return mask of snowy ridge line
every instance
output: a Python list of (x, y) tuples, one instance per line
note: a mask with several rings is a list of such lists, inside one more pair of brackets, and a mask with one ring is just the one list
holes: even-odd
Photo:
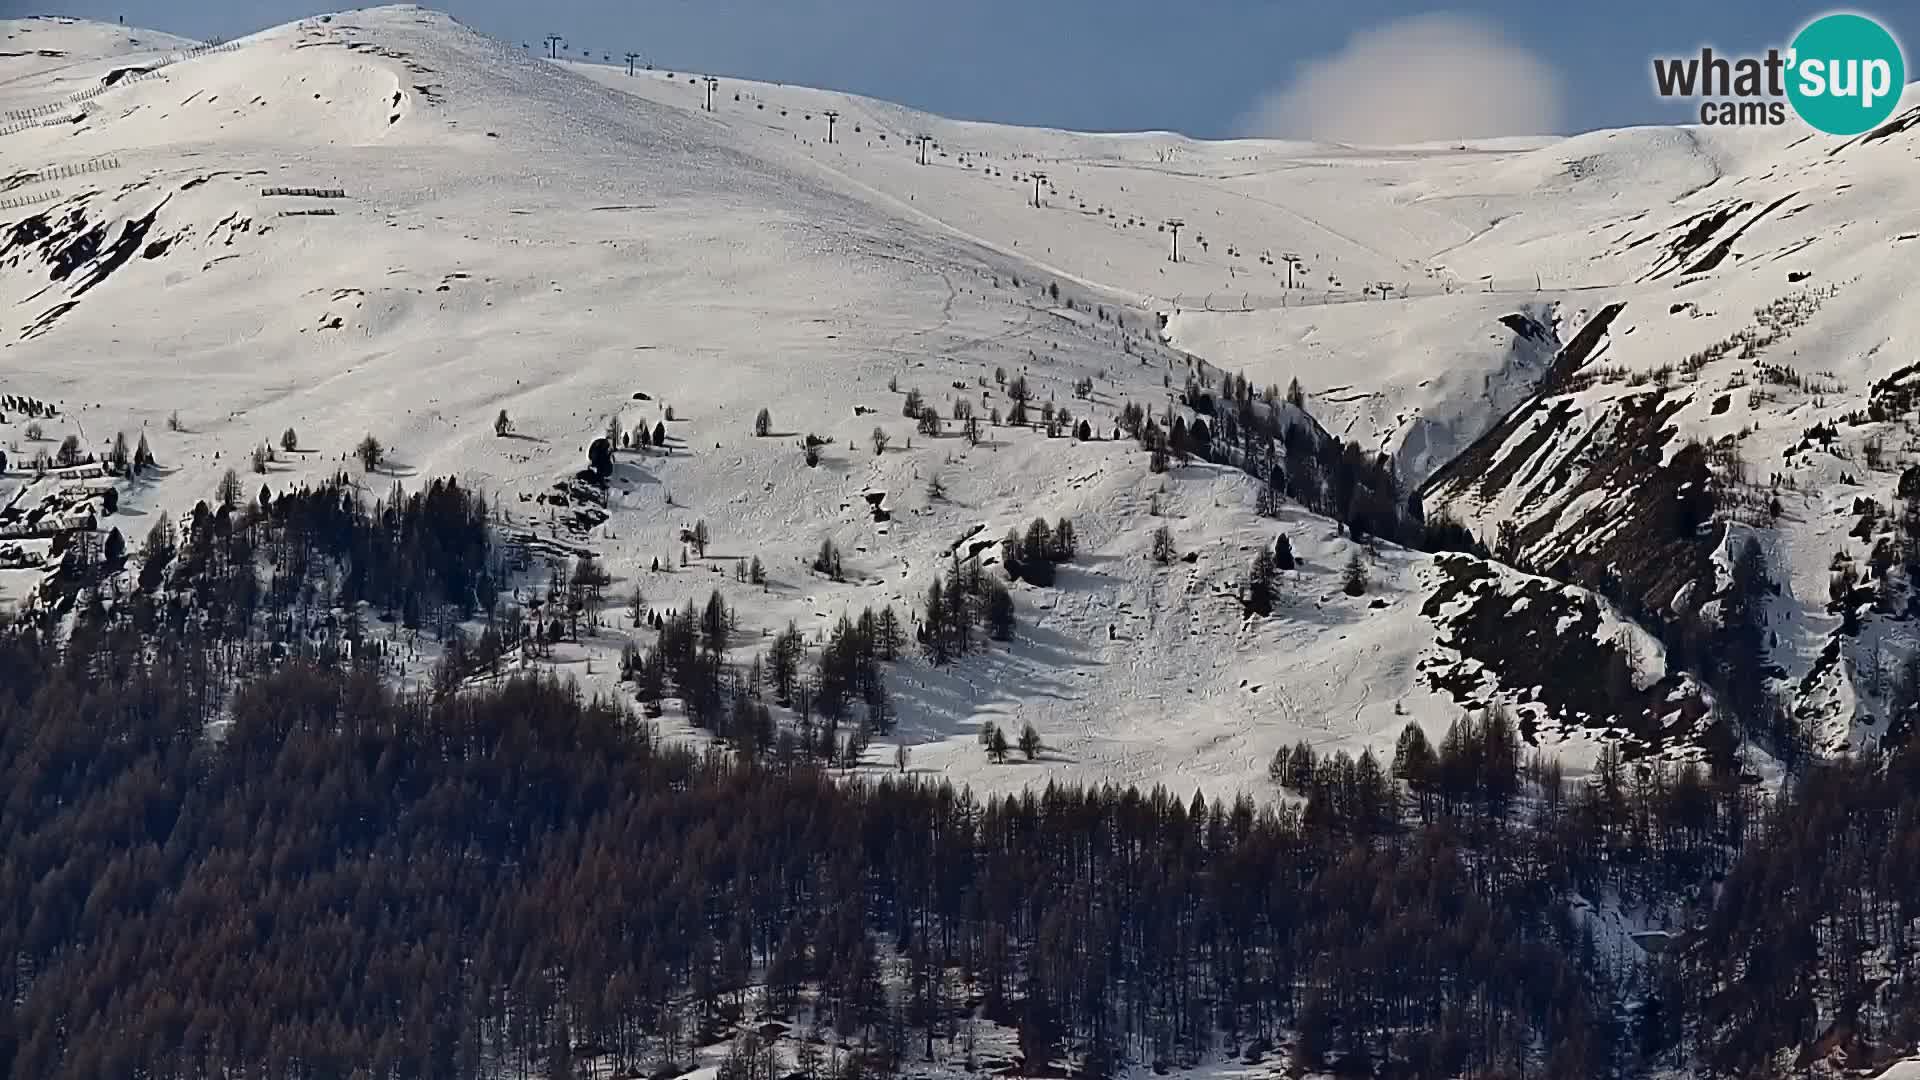
[(9, 197), (0, 201), (0, 211), (6, 211), (58, 198), (63, 194), (60, 189), (54, 188), (43, 192)]

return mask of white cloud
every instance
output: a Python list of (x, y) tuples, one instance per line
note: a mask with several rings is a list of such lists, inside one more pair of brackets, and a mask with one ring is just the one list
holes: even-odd
[(1290, 84), (1262, 98), (1240, 124), (1244, 135), (1379, 145), (1559, 131), (1562, 114), (1560, 82), (1554, 70), (1533, 53), (1508, 39), (1495, 25), (1465, 16), (1441, 14), (1406, 18), (1354, 35), (1336, 55), (1303, 64)]

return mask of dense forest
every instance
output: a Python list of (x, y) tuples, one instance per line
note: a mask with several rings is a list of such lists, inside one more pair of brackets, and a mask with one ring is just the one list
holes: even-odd
[[(484, 1068), (551, 1075), (590, 1053), (642, 1073), (686, 1063), (689, 1047), (753, 1017), (814, 1017), (843, 1077), (888, 1073), (935, 1044), (950, 1052), (973, 1015), (1018, 1027), (1024, 1062), (1105, 1076), (1127, 1061), (1177, 1066), (1223, 1052), (1272, 1053), (1357, 1076), (1612, 1076), (1697, 1054), (1736, 1075), (1761, 1069), (1770, 1050), (1840, 1033), (1857, 1052), (1913, 1038), (1913, 906), (1920, 901), (1920, 768), (1911, 754), (1815, 769), (1792, 797), (1764, 806), (1737, 779), (1608, 760), (1591, 783), (1563, 784), (1551, 762), (1525, 759), (1501, 717), (1461, 724), (1437, 747), (1410, 730), (1390, 763), (1287, 753), (1282, 780), (1303, 798), (1274, 807), (1109, 788), (985, 800), (910, 778), (840, 783), (791, 750), (705, 755), (660, 744), (641, 717), (533, 676), (459, 694), (395, 694), (372, 669), (291, 663), (245, 680), (224, 704), (225, 737), (205, 738), (205, 702), (171, 672), (184, 639), (150, 635), (123, 621), (58, 649), (30, 624), (0, 633), (0, 944), (7, 1001), (0, 1051), (5, 1076), (479, 1076)], [(1569, 900), (1609, 895), (1643, 910), (1660, 898), (1694, 897), (1677, 947), (1646, 965), (1623, 964)]]

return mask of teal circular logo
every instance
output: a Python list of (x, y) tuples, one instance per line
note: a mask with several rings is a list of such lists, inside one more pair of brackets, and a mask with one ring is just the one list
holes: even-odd
[(1899, 104), (1906, 78), (1902, 52), (1896, 38), (1877, 22), (1860, 14), (1842, 13), (1821, 16), (1802, 29), (1790, 44), (1787, 95), (1798, 115), (1813, 128), (1831, 135), (1851, 136), (1864, 133), (1884, 122)]

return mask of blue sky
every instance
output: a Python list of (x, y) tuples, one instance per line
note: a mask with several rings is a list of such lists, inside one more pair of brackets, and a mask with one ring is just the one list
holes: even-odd
[[(660, 67), (831, 87), (875, 96), (956, 117), (1093, 130), (1171, 129), (1209, 138), (1246, 132), (1262, 102), (1355, 44), (1401, 74), (1386, 73), (1388, 101), (1424, 102), (1437, 75), (1408, 70), (1406, 49), (1444, 38), (1446, 54), (1420, 58), (1451, 71), (1492, 69), (1463, 80), (1464, 109), (1492, 108), (1478, 125), (1537, 127), (1566, 131), (1690, 119), (1690, 111), (1654, 99), (1648, 73), (1652, 54), (1685, 54), (1706, 43), (1731, 52), (1781, 44), (1806, 20), (1833, 8), (1768, 0), (1609, 0), (1599, 3), (1475, 0), (1438, 8), (1388, 0), (1312, 4), (1298, 0), (748, 0), (444, 0), (439, 6), (478, 30), (535, 46), (550, 31), (597, 56), (635, 50)], [(196, 37), (234, 36), (336, 6), (318, 0), (0, 0), (0, 11), (34, 5), (37, 11), (127, 22)], [(1920, 5), (1890, 1), (1853, 8), (1881, 19), (1905, 44), (1910, 72), (1920, 61)], [(1558, 106), (1525, 107), (1545, 78), (1558, 92)], [(1455, 18), (1398, 25), (1399, 21), (1438, 12)], [(1416, 126), (1448, 119), (1416, 115), (1407, 121)], [(1374, 113), (1403, 110), (1361, 101)], [(1390, 45), (1366, 51), (1381, 33)]]

